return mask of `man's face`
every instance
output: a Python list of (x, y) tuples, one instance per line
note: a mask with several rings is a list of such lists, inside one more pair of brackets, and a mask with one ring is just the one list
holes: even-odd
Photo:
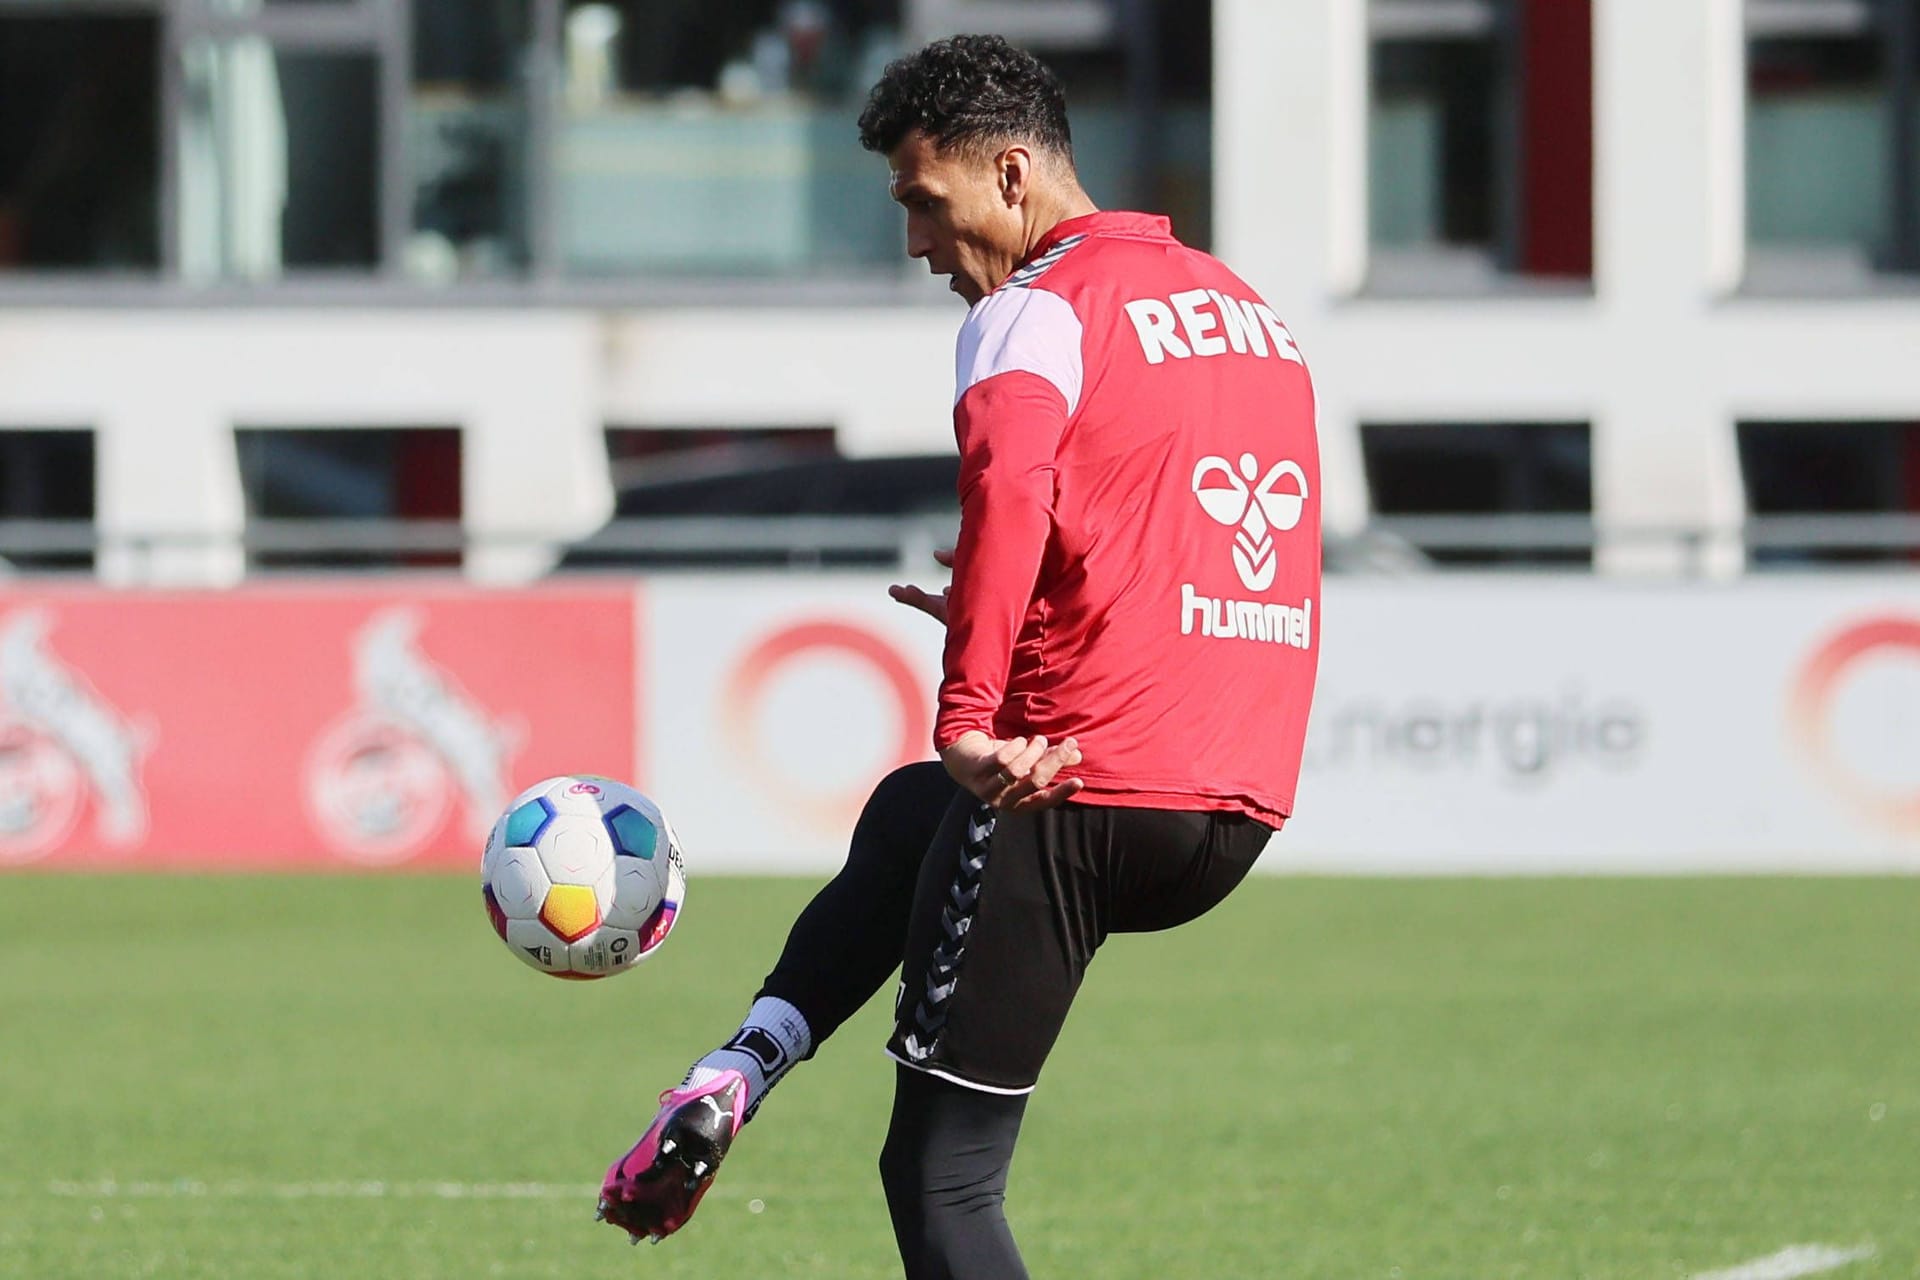
[(906, 211), (908, 256), (926, 261), (932, 274), (949, 276), (951, 288), (972, 306), (995, 287), (1018, 265), (1026, 246), (1021, 204), (1008, 196), (1006, 152), (979, 153), (965, 146), (942, 152), (926, 134), (915, 129), (889, 153), (891, 195)]

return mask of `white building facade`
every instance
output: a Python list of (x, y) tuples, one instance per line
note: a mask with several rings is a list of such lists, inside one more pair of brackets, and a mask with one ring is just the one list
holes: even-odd
[[(1267, 296), (1294, 332), (1317, 377), (1329, 531), (1356, 534), (1376, 515), (1361, 434), (1365, 423), (1586, 423), (1598, 569), (1622, 574), (1681, 570), (1677, 543), (1638, 537), (1646, 529), (1726, 536), (1707, 564), (1723, 573), (1743, 566), (1737, 531), (1749, 513), (1736, 425), (1757, 420), (1920, 422), (1920, 277), (1885, 273), (1838, 287), (1770, 284), (1753, 269), (1748, 228), (1748, 61), (1757, 9), (1738, 0), (1592, 0), (1592, 280), (1546, 284), (1495, 274), (1452, 287), (1394, 288), (1383, 282), (1369, 225), (1370, 61), (1382, 24), (1419, 7), (1352, 0), (1215, 0), (1212, 10), (1212, 248)], [(603, 433), (611, 425), (699, 428), (830, 426), (847, 456), (948, 450), (952, 339), (961, 315), (945, 291), (907, 275), (886, 288), (790, 291), (686, 283), (661, 298), (574, 290), (345, 290), (115, 286), (105, 298), (36, 277), (0, 278), (0, 430), (92, 430), (100, 574), (109, 581), (224, 584), (247, 571), (240, 538), (248, 516), (234, 440), (236, 428), (441, 426), (460, 430), (460, 520), (475, 542), (464, 563), (481, 580), (524, 581), (551, 564), (550, 548), (603, 523), (614, 505)], [(856, 152), (847, 140), (872, 202), (885, 202), (884, 162)], [(1481, 6), (1428, 6), (1472, 26)]]

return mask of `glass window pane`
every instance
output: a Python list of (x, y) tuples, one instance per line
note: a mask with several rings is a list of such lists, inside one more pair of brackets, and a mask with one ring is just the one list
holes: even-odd
[[(1587, 423), (1502, 423), (1402, 423), (1362, 425), (1361, 442), (1372, 507), (1380, 516), (1583, 515), (1592, 513), (1591, 433)], [(1495, 549), (1458, 547), (1437, 542), (1422, 548), (1436, 562), (1455, 564), (1591, 564), (1591, 548), (1516, 547)]]
[[(859, 149), (855, 122), (868, 92), (888, 61), (904, 52), (901, 0), (748, 0), (723, 6), (696, 0), (570, 3), (566, 14), (563, 104), (558, 138), (556, 216), (564, 268), (575, 274), (790, 275), (854, 272), (892, 276), (906, 270), (901, 215), (885, 195), (885, 164)], [(1205, 6), (1154, 0), (1139, 6), (1120, 6), (1103, 37), (1068, 48), (1033, 47), (1067, 82), (1077, 161), (1096, 201), (1166, 211), (1183, 237), (1203, 246), (1209, 239), (1211, 39)], [(1148, 28), (1132, 33), (1121, 16), (1135, 8)]]
[(898, 233), (884, 190), (884, 173), (857, 145), (853, 123), (867, 87), (898, 49), (897, 5), (764, 1), (721, 5), (683, 1), (672, 3), (569, 3), (565, 23), (564, 102), (558, 142), (558, 231), (565, 267), (573, 273), (771, 274), (894, 263)]
[[(1884, 421), (1777, 421), (1739, 423), (1737, 437), (1748, 510), (1752, 515), (1851, 515), (1920, 512), (1920, 424)], [(1755, 563), (1849, 562), (1915, 558), (1905, 549), (1761, 546), (1752, 551)]]
[(415, 0), (413, 7), (413, 89), (408, 112), (408, 152), (413, 194), (412, 235), (406, 249), (407, 272), (417, 278), (439, 281), (523, 272), (529, 261), (527, 155), (529, 125), (526, 49), (530, 18), (527, 0), (480, 4), (467, 0)]
[[(91, 536), (91, 523), (95, 517), (95, 436), (91, 430), (0, 430), (0, 520), (74, 522), (73, 535), (84, 541)], [(24, 569), (91, 569), (94, 559), (92, 548), (44, 550), (39, 539), (24, 539), (17, 542), (10, 538), (0, 553), (0, 566)]]
[(1864, 261), (1883, 254), (1889, 238), (1890, 190), (1887, 86), (1881, 39), (1877, 32), (1753, 40), (1750, 45), (1747, 168), (1748, 238), (1757, 245), (1845, 248)]
[(1592, 275), (1592, 6), (1590, 0), (1493, 0), (1449, 4), (1375, 0), (1368, 152), (1369, 224), (1375, 286), (1429, 290), (1486, 288), (1501, 274), (1580, 281)]
[[(823, 545), (810, 545), (808, 532), (765, 520), (783, 517), (891, 517), (915, 522), (943, 542), (957, 525), (957, 459), (950, 454), (841, 457), (832, 427), (611, 427), (605, 432), (617, 502), (613, 522), (569, 547), (558, 564), (561, 569), (782, 567), (800, 564), (842, 567), (891, 567), (899, 564), (902, 530), (883, 528), (851, 539), (846, 529)], [(691, 543), (652, 538), (649, 520), (706, 520), (712, 532)]]
[(0, 270), (153, 270), (159, 262), (158, 19), (152, 15), (8, 14), (0, 10)]
[(290, 5), (319, 4), (335, 4), (347, 7), (363, 4), (367, 0), (197, 0), (203, 8), (224, 16), (244, 16), (258, 13), (264, 8), (274, 8)]
[[(460, 430), (450, 428), (243, 428), (234, 433), (249, 526), (285, 519), (356, 521), (459, 521), (462, 511)], [(422, 566), (458, 565), (457, 553), (404, 553), (319, 548), (314, 550), (259, 550), (249, 558), (254, 566), (370, 568), (395, 565)]]
[(278, 48), (257, 37), (197, 43), (184, 52), (185, 94), (181, 147), (181, 254), (184, 273), (193, 279), (262, 279), (304, 269), (374, 269), (380, 261), (378, 220), (377, 59), (369, 52)]
[(1495, 241), (1496, 84), (1499, 69), (1496, 49), (1491, 39), (1380, 40), (1374, 48), (1372, 113), (1370, 123), (1370, 218), (1373, 243), (1388, 246), (1469, 245), (1492, 249)]

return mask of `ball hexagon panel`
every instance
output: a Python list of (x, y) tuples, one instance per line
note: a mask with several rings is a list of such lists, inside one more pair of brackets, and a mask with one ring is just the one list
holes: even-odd
[(525, 963), (548, 974), (565, 974), (571, 967), (568, 946), (539, 921), (510, 918), (506, 925), (506, 944)]
[(641, 930), (641, 958), (647, 957), (664, 942), (674, 926), (684, 904), (686, 884), (682, 862), (676, 845), (670, 846), (664, 892), (658, 907)]
[(573, 943), (569, 949), (572, 967), (578, 972), (600, 976), (619, 972), (634, 963), (639, 956), (640, 946), (638, 935), (631, 931), (603, 926), (586, 939)]
[(568, 944), (583, 939), (600, 926), (602, 918), (599, 902), (591, 885), (556, 884), (549, 891), (540, 910), (539, 919), (557, 937)]
[(551, 887), (551, 881), (538, 854), (533, 849), (514, 847), (500, 850), (488, 871), (487, 883), (499, 908), (509, 919), (536, 920)]
[(618, 856), (650, 860), (654, 858), (659, 839), (660, 832), (652, 818), (630, 805), (620, 804), (607, 812), (605, 820), (613, 838), (615, 851)]
[(660, 905), (641, 933), (640, 955), (643, 959), (663, 944), (673, 927), (678, 915), (678, 902), (666, 901)]
[(539, 842), (540, 856), (551, 880), (556, 884), (592, 885), (599, 879), (602, 870), (613, 858), (611, 839), (597, 814), (590, 816), (563, 812), (555, 816)]
[(662, 900), (662, 881), (658, 865), (633, 858), (615, 858), (613, 865), (615, 882), (611, 906), (606, 914), (608, 924), (625, 929), (637, 931), (645, 927)]
[(491, 925), (504, 942), (506, 936), (507, 916), (499, 904), (490, 885), (483, 885), (483, 900)]
[(555, 816), (554, 807), (542, 797), (537, 796), (515, 806), (506, 816), (502, 828), (504, 844), (515, 847), (531, 847)]

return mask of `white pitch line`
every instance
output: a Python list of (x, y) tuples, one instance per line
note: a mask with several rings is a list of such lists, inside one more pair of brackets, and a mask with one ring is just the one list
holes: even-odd
[(1748, 1261), (1727, 1269), (1694, 1274), (1690, 1280), (1790, 1280), (1837, 1269), (1873, 1257), (1875, 1249), (1868, 1245), (1845, 1248), (1827, 1245), (1794, 1245), (1768, 1256)]
[(422, 1181), (346, 1180), (295, 1182), (204, 1181), (195, 1179), (121, 1181), (109, 1179), (92, 1181), (50, 1181), (46, 1191), (55, 1196), (78, 1198), (126, 1198), (359, 1199), (404, 1198), (456, 1200), (493, 1200), (594, 1199), (598, 1186), (528, 1182), (475, 1183), (450, 1181)]

